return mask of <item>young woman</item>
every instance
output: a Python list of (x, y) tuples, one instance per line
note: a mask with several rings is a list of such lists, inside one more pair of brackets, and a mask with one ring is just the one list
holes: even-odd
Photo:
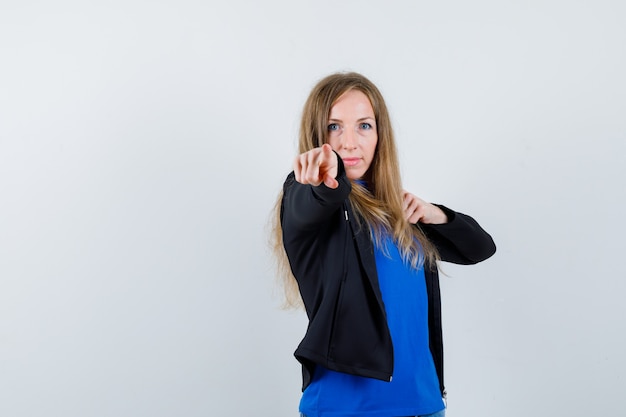
[(394, 138), (385, 102), (377, 87), (362, 75), (355, 73), (337, 73), (322, 79), (313, 89), (304, 107), (300, 129), (299, 151), (277, 204), (275, 229), (276, 251), (284, 269), (287, 300), (292, 304), (303, 302), (309, 321), (306, 334), (294, 354), (303, 368), (303, 394), (300, 404), (300, 415), (308, 417), (349, 417), (443, 416), (445, 411), (440, 297), (437, 260), (473, 265), (495, 254), (494, 241), (472, 218), (440, 205), (430, 204), (403, 190)]

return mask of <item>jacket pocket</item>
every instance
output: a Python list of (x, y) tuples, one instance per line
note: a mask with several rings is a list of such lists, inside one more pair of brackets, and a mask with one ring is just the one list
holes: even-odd
[(339, 289), (337, 293), (337, 298), (335, 303), (330, 335), (328, 354), (328, 358), (331, 362), (335, 360), (333, 352), (335, 348), (335, 342), (338, 325), (340, 321), (342, 307), (345, 290), (346, 278), (345, 273), (342, 279), (339, 284)]

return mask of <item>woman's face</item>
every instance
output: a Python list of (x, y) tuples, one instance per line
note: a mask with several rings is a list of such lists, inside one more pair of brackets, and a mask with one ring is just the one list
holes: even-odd
[(343, 160), (348, 178), (352, 180), (362, 178), (369, 168), (374, 158), (378, 138), (375, 118), (372, 106), (368, 98), (363, 92), (356, 90), (350, 90), (341, 96), (331, 108), (328, 123), (328, 142)]

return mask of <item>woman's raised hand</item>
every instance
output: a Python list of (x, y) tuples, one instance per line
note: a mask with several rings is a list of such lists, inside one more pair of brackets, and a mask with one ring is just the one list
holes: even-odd
[(415, 224), (419, 222), (426, 224), (440, 224), (447, 223), (448, 219), (442, 209), (432, 204), (427, 202), (408, 192), (403, 189), (403, 206), (405, 214), (405, 218), (412, 224)]
[(318, 186), (323, 182), (329, 188), (335, 189), (339, 185), (336, 179), (338, 168), (338, 164), (337, 155), (333, 152), (332, 148), (329, 144), (325, 144), (321, 147), (315, 148), (296, 157), (293, 165), (296, 181), (303, 184), (309, 184), (314, 186)]

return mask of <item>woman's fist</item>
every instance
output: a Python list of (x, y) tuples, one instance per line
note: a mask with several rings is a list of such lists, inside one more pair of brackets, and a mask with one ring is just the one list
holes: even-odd
[(403, 191), (403, 205), (405, 217), (411, 224), (415, 224), (419, 222), (426, 224), (440, 224), (447, 223), (448, 220), (446, 214), (438, 207), (421, 199), (414, 195), (406, 191)]

